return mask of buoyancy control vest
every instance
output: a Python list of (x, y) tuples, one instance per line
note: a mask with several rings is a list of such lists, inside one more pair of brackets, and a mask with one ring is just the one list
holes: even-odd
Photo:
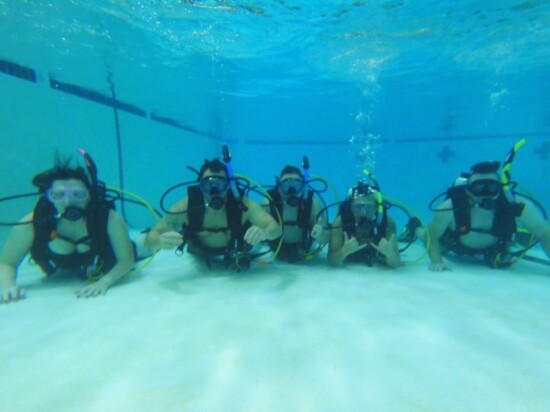
[(54, 205), (43, 196), (34, 208), (33, 215), (34, 239), (30, 251), (31, 257), (42, 269), (49, 276), (58, 269), (65, 269), (73, 271), (80, 270), (85, 271), (90, 265), (95, 265), (104, 273), (108, 272), (116, 263), (116, 258), (108, 234), (108, 220), (110, 211), (114, 209), (114, 204), (105, 200), (97, 201), (91, 201), (87, 208), (85, 217), (88, 234), (86, 238), (89, 242), (90, 249), (85, 252), (74, 252), (68, 255), (55, 254), (49, 247), (49, 242), (56, 237), (60, 237), (56, 231), (57, 223), (56, 212)]
[[(453, 207), (453, 213), (456, 226), (455, 230), (448, 229), (443, 239), (445, 247), (458, 254), (481, 254), (507, 251), (512, 240), (517, 231), (516, 218), (520, 216), (526, 204), (520, 203), (510, 203), (501, 193), (495, 201), (495, 213), (492, 226), (489, 230), (483, 230), (472, 228), (471, 221), (471, 210), (472, 208), (465, 184), (449, 188), (447, 192), (447, 198), (451, 199)], [(460, 237), (472, 231), (487, 233), (493, 235), (497, 240), (496, 244), (484, 249), (472, 249), (465, 246), (460, 243)]]
[(243, 214), (243, 206), (235, 197), (232, 191), (229, 189), (226, 196), (225, 205), (227, 216), (227, 228), (216, 229), (216, 231), (230, 230), (230, 239), (227, 247), (219, 248), (213, 248), (203, 245), (197, 235), (200, 232), (207, 230), (204, 226), (204, 219), (206, 208), (204, 196), (198, 185), (188, 186), (188, 201), (187, 210), (188, 224), (182, 227), (184, 239), (184, 245), (189, 242), (193, 249), (197, 250), (200, 254), (207, 257), (211, 256), (222, 255), (236, 251), (241, 251), (245, 249), (244, 234), (251, 224), (242, 222)]
[[(296, 221), (283, 221), (281, 226), (284, 232), (284, 226), (288, 226), (295, 225), (301, 230), (302, 236), (301, 240), (299, 244), (289, 244), (288, 246), (283, 243), (279, 254), (285, 259), (283, 250), (291, 248), (300, 249), (293, 252), (305, 252), (309, 250), (313, 242), (311, 235), (310, 221), (313, 204), (314, 191), (309, 191), (306, 199), (299, 199), (297, 217)], [(283, 217), (283, 213), (284, 201), (278, 189), (274, 188), (267, 191), (271, 199), (269, 205), (270, 213), (277, 223)], [(276, 250), (281, 238), (277, 238), (268, 242), (272, 250)], [(296, 254), (288, 250), (289, 253), (293, 255)]]

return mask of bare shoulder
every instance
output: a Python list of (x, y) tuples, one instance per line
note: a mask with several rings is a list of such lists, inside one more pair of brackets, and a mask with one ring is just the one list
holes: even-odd
[(122, 231), (127, 232), (127, 228), (126, 223), (123, 217), (118, 213), (114, 210), (112, 208), (109, 212), (107, 226), (108, 224), (108, 230)]
[(23, 217), (23, 218), (19, 220), (18, 225), (14, 226), (11, 232), (10, 237), (14, 235), (17, 237), (34, 237), (34, 225), (32, 224), (34, 215), (32, 212)]
[(534, 226), (539, 225), (545, 225), (546, 222), (543, 216), (535, 206), (532, 202), (523, 200), (520, 202), (524, 204), (519, 220), (526, 225)]
[(452, 199), (450, 198), (446, 199), (436, 208), (437, 213), (438, 212), (448, 212), (452, 211), (453, 205)]
[(174, 204), (169, 210), (165, 217), (167, 223), (174, 226), (180, 226), (188, 221), (187, 214), (189, 198), (185, 197), (179, 201)]
[(23, 217), (18, 223), (22, 223), (16, 226), (11, 230), (3, 250), (0, 256), (0, 263), (6, 263), (15, 267), (19, 265), (19, 263), (24, 256), (30, 249), (33, 242), (35, 234), (33, 222), (33, 214), (31, 213)]
[(441, 219), (443, 220), (450, 219), (454, 216), (452, 199), (447, 199), (439, 205), (434, 212), (434, 219)]

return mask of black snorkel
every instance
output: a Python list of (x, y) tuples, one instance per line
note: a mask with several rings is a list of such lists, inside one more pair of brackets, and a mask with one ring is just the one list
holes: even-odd
[(105, 186), (104, 182), (98, 180), (98, 172), (96, 164), (90, 154), (83, 149), (77, 149), (83, 157), (85, 162), (88, 173), (90, 177), (92, 189), (91, 198), (92, 202), (93, 201), (101, 200), (105, 198)]
[(86, 209), (80, 208), (76, 206), (68, 206), (62, 214), (58, 212), (55, 216), (56, 220), (62, 218), (69, 221), (74, 222), (75, 222), (81, 219), (86, 213)]

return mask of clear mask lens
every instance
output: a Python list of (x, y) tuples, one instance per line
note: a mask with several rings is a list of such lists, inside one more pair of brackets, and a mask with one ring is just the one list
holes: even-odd
[(303, 189), (304, 184), (302, 180), (300, 179), (290, 178), (279, 182), (279, 191), (284, 195), (295, 194), (295, 195), (300, 193)]
[(376, 215), (377, 208), (377, 204), (373, 202), (352, 202), (352, 209), (354, 214), (360, 216), (358, 217), (363, 217), (373, 219)]
[(51, 201), (60, 201), (66, 199), (76, 201), (85, 201), (89, 199), (90, 195), (88, 190), (80, 187), (62, 187), (60, 188), (50, 189), (46, 192), (47, 198)]

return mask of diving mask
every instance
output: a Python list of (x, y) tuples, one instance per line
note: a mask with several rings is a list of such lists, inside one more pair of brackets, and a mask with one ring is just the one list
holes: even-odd
[(376, 202), (368, 201), (362, 201), (354, 200), (351, 205), (352, 210), (354, 214), (360, 218), (366, 218), (371, 220), (375, 219), (378, 206)]
[(467, 187), (470, 194), (476, 197), (483, 198), (496, 198), (500, 193), (502, 189), (502, 184), (498, 181), (494, 179), (481, 179), (468, 183)]
[(297, 195), (302, 192), (304, 187), (304, 183), (302, 179), (294, 178), (289, 178), (279, 182), (279, 189), (280, 193), (284, 196), (293, 195)]
[(84, 188), (77, 186), (70, 186), (66, 187), (58, 187), (54, 189), (52, 188), (46, 191), (46, 195), (48, 199), (52, 202), (57, 202), (62, 200), (66, 200), (80, 202), (86, 201), (90, 198), (90, 194), (88, 190)]
[(201, 179), (199, 183), (199, 187), (204, 195), (224, 195), (229, 188), (230, 183), (228, 179), (224, 177), (220, 176), (212, 176)]

